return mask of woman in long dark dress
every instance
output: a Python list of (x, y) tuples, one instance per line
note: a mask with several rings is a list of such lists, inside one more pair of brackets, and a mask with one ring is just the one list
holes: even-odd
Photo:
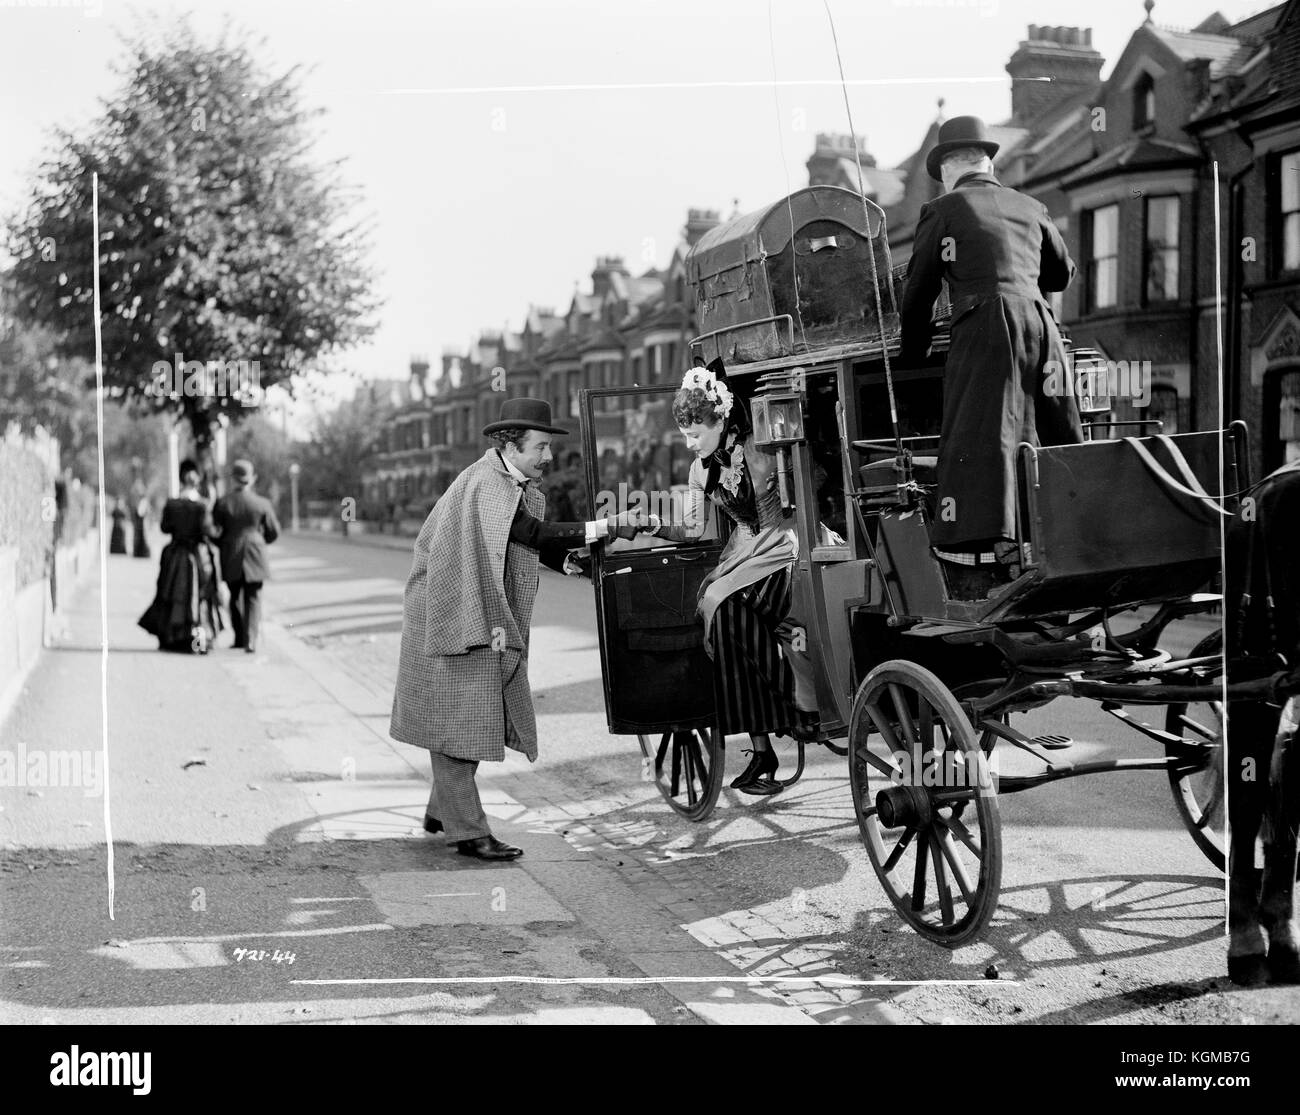
[(683, 524), (664, 525), (651, 515), (652, 533), (667, 540), (684, 541), (700, 537), (706, 529), (710, 503), (733, 521), (733, 528), (715, 569), (703, 583), (698, 609), (705, 626), (707, 647), (712, 661), (717, 714), (723, 734), (748, 733), (753, 742), (751, 763), (730, 785), (750, 795), (770, 795), (783, 789), (774, 777), (779, 765), (770, 734), (816, 739), (819, 722), (804, 634), (792, 611), (792, 572), (797, 556), (797, 533), (782, 515), (775, 483), (775, 460), (755, 446), (745, 411), (712, 372), (699, 368), (688, 372), (673, 402), (673, 416), (695, 457), (690, 468)]
[(113, 522), (110, 538), (110, 554), (127, 554), (127, 550), (124, 524), (127, 517), (127, 513), (122, 504), (122, 499), (118, 496), (111, 514)]
[(201, 472), (193, 461), (185, 460), (180, 468), (181, 490), (179, 497), (168, 500), (162, 513), (161, 529), (172, 538), (162, 552), (155, 599), (138, 624), (159, 639), (160, 649), (194, 653), (207, 653), (215, 644), (216, 637), (222, 626), (219, 597), (220, 569), (219, 551), (210, 541), (217, 536), (210, 508), (197, 490)]

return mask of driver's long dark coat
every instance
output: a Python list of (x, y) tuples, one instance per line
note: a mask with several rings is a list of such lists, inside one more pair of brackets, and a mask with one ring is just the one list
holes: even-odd
[(991, 174), (971, 173), (958, 180), (953, 190), (924, 206), (919, 218), (902, 306), (902, 362), (921, 363), (931, 342), (933, 304), (946, 277), (953, 308), (950, 346), (944, 376), (944, 403), (938, 468), (939, 510), (930, 538), (937, 547), (979, 550), (1000, 539), (1015, 540), (1015, 456), (1019, 442), (1049, 445), (1083, 440), (1074, 397), (1050, 397), (1043, 393), (1046, 361), (1066, 359), (1059, 332), (1042, 292), (1065, 290), (1075, 271), (1059, 231), (1040, 202), (999, 183)]

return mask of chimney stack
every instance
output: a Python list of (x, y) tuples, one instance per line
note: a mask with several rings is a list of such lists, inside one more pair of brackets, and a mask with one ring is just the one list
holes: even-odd
[(690, 208), (688, 212), (688, 217), (683, 234), (688, 247), (694, 247), (704, 234), (721, 223), (720, 215), (717, 210)]
[(1025, 126), (1044, 113), (1062, 102), (1097, 87), (1104, 59), (1091, 45), (1091, 28), (1029, 25), (1027, 39), (1022, 41), (1005, 68), (1012, 78), (1012, 125)]
[(593, 294), (598, 299), (603, 297), (610, 289), (612, 275), (618, 273), (627, 278), (629, 273), (621, 256), (606, 256), (597, 258), (596, 266), (592, 273)]

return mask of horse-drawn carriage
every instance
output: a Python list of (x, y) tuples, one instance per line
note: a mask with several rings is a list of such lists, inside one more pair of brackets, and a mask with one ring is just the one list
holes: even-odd
[[(1154, 434), (1018, 450), (1020, 573), (977, 600), (959, 598), (930, 545), (943, 384), (944, 335), (941, 327), (930, 366), (899, 371), (890, 365), (900, 339), (883, 212), (852, 191), (814, 186), (707, 233), (686, 261), (702, 331), (691, 350), (706, 361), (721, 357), (738, 399), (749, 400), (757, 444), (777, 455), (783, 508), (799, 539), (793, 591), (815, 674), (824, 745), (848, 757), (850, 789), (861, 837), (883, 888), (899, 912), (921, 935), (951, 948), (978, 938), (995, 912), (1002, 875), (999, 797), (1057, 780), (1118, 770), (1163, 770), (1192, 839), (1221, 868), (1224, 852), (1220, 709), (1226, 692), (1216, 645), (1180, 657), (1159, 647), (1167, 625), (1216, 601), (1222, 519), (1248, 484), (1245, 427), (1165, 436)], [(695, 822), (710, 816), (722, 787), (725, 749), (714, 718), (711, 674), (694, 608), (700, 583), (719, 557), (721, 537), (667, 546), (645, 536), (595, 554), (593, 567), (609, 729), (639, 736), (647, 771), (672, 809)], [(669, 407), (676, 384), (585, 391), (581, 420), (593, 506), (622, 496), (669, 516), (687, 466)], [(1059, 737), (1024, 735), (1009, 717), (1064, 696), (1086, 697), (1163, 748), (1162, 757), (1072, 762)], [(998, 775), (998, 743), (1027, 755), (1036, 773)], [(601, 492), (601, 460), (622, 464), (628, 489)], [(1262, 678), (1236, 687), (1232, 696), (1259, 695), (1270, 682)], [(1130, 710), (1157, 708), (1158, 727)], [(1076, 370), (1090, 357), (1074, 351)]]

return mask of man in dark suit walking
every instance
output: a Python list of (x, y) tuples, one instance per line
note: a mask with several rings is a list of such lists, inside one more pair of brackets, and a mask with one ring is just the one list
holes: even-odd
[(993, 174), (992, 157), (998, 150), (979, 118), (967, 115), (944, 122), (926, 164), (930, 177), (943, 182), (946, 193), (921, 208), (901, 309), (902, 341), (900, 365), (924, 361), (933, 332), (932, 312), (943, 279), (947, 280), (952, 307), (951, 341), (944, 374), (944, 397), (938, 472), (938, 509), (930, 538), (940, 559), (965, 566), (1017, 567), (1015, 454), (1019, 442), (1045, 446), (1083, 441), (1077, 404), (1071, 394), (1049, 395), (1044, 391), (1047, 361), (1065, 362), (1065, 353), (1057, 325), (1043, 292), (1064, 291), (1076, 271), (1058, 230), (1041, 202), (1001, 184)]
[(270, 501), (252, 490), (256, 477), (252, 464), (246, 460), (237, 460), (232, 467), (233, 490), (216, 502), (213, 513), (214, 522), (221, 532), (220, 545), (223, 577), (230, 589), (230, 608), (235, 637), (234, 648), (244, 648), (250, 654), (256, 652), (260, 623), (260, 592), (263, 582), (271, 578), (265, 547), (277, 539), (281, 529)]

